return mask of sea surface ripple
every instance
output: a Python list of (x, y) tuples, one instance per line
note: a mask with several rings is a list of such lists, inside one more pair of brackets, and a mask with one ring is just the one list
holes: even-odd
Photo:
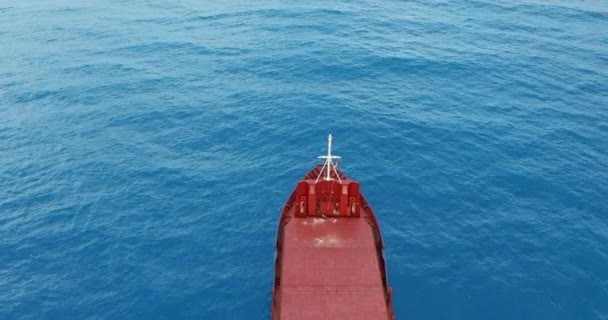
[(312, 167), (324, 150), (327, 133), (332, 132), (343, 171), (362, 182), (362, 189), (378, 215), (384, 235), (388, 271), (397, 319), (608, 319), (608, 5), (606, 1), (540, 0), (488, 1), (380, 1), (376, 0), (318, 1), (265, 0), (261, 1), (29, 1), (0, 1), (0, 319), (269, 319), (270, 312), (275, 234), (280, 210), (298, 179)]

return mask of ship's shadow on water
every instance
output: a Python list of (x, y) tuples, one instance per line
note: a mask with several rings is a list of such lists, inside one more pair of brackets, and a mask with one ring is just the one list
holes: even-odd
[(50, 2), (16, 2), (0, 6), (0, 319), (268, 319), (270, 315), (276, 233), (280, 210), (299, 179), (318, 162), (316, 156), (324, 153), (326, 135), (331, 132), (342, 170), (360, 183), (382, 226), (388, 272), (397, 319), (608, 319), (608, 207), (604, 199), (608, 191), (607, 106), (608, 48), (603, 30), (608, 30), (608, 10), (603, 2), (477, 1), (424, 2), (355, 1), (298, 3), (284, 0), (251, 3), (131, 2), (109, 0), (102, 3)]

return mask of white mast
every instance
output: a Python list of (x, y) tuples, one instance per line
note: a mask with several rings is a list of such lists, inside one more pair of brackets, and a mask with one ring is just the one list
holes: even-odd
[(331, 154), (332, 142), (333, 137), (330, 133), (328, 136), (328, 151), (327, 155), (319, 156), (318, 158), (326, 159), (326, 160), (320, 173), (316, 180), (317, 182), (323, 173), (324, 169), (326, 173), (324, 180), (328, 181), (331, 180), (331, 170), (333, 169), (336, 173), (336, 175), (340, 181), (342, 181), (341, 180), (334, 165), (332, 160), (334, 159), (338, 159), (342, 158), (340, 156), (336, 156)]

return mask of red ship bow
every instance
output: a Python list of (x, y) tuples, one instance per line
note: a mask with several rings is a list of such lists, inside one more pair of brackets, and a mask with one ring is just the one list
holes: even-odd
[(272, 320), (316, 320), (320, 319), (369, 320), (394, 320), (391, 289), (388, 285), (381, 233), (374, 212), (360, 191), (359, 182), (349, 179), (331, 160), (340, 158), (331, 154), (332, 135), (328, 136), (328, 154), (318, 158), (326, 159), (325, 163), (314, 168), (299, 182), (289, 198), (281, 215), (277, 235), (277, 252), (275, 266), (275, 280), (273, 292)]

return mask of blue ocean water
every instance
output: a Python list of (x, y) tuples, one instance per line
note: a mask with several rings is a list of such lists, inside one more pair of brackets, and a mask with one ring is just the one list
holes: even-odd
[(362, 190), (377, 213), (382, 229), (397, 319), (608, 319), (608, 3), (604, 1), (488, 1), (234, 1), (59, 1), (0, 1), (0, 319), (269, 319), (277, 216), (291, 190), (324, 151), (327, 134), (332, 131), (342, 170), (362, 183)]

